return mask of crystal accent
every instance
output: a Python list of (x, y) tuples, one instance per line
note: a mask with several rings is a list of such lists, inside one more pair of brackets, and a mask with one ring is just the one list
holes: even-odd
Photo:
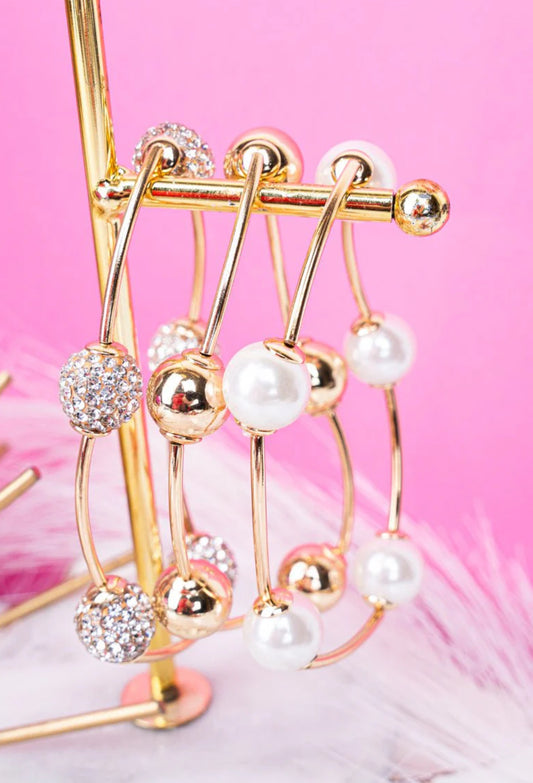
[(136, 146), (132, 161), (133, 168), (136, 173), (140, 172), (144, 154), (149, 143), (157, 137), (167, 137), (174, 142), (181, 152), (178, 163), (169, 173), (179, 177), (206, 178), (213, 176), (215, 167), (213, 155), (210, 148), (195, 131), (180, 124), (167, 122), (148, 129)]
[(152, 339), (148, 352), (149, 367), (152, 372), (164, 361), (173, 356), (182, 354), (184, 351), (198, 348), (203, 339), (204, 333), (203, 325), (190, 322), (186, 320), (175, 320), (159, 327)]
[(126, 663), (139, 657), (147, 650), (155, 630), (155, 616), (150, 598), (137, 584), (128, 583), (118, 577), (109, 576), (107, 588), (91, 587), (78, 604), (74, 619), (76, 631), (82, 643), (90, 653), (100, 660), (113, 663)]
[(187, 549), (190, 560), (204, 560), (217, 567), (222, 573), (226, 575), (232, 584), (233, 584), (237, 574), (237, 567), (235, 558), (231, 550), (220, 536), (213, 536), (203, 533), (187, 535)]
[(88, 346), (78, 353), (72, 355), (63, 367), (60, 376), (60, 400), (64, 411), (75, 428), (85, 433), (94, 435), (105, 434), (127, 422), (139, 407), (142, 394), (142, 376), (133, 359), (121, 345), (113, 344), (109, 346)]

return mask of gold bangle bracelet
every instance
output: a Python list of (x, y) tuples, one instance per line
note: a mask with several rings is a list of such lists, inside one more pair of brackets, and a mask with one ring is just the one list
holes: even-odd
[[(155, 616), (151, 600), (137, 585), (115, 576), (106, 576), (96, 553), (89, 515), (88, 492), (90, 465), (96, 437), (107, 434), (129, 420), (139, 406), (142, 385), (140, 372), (126, 349), (112, 341), (127, 253), (133, 230), (143, 199), (154, 173), (161, 171), (177, 172), (187, 158), (174, 133), (163, 127), (161, 134), (151, 133), (138, 146), (138, 176), (129, 198), (117, 236), (105, 289), (100, 330), (100, 342), (91, 344), (78, 354), (73, 355), (62, 370), (60, 385), (63, 406), (73, 425), (82, 435), (76, 475), (76, 516), (81, 547), (93, 583), (80, 601), (76, 614), (76, 625), (80, 638), (90, 652), (100, 659), (115, 662), (129, 662), (147, 655), (149, 659), (158, 660), (169, 655), (161, 649), (148, 652), (148, 647), (155, 632)], [(193, 220), (195, 239), (195, 272), (190, 310), (193, 315), (199, 308), (203, 286), (205, 259), (205, 238), (202, 216), (195, 213)], [(177, 507), (177, 498), (173, 494), (171, 506), (175, 548), (179, 551), (176, 536), (178, 525), (176, 514), (183, 523), (183, 535), (193, 528), (182, 492), (178, 496), (183, 502)], [(177, 451), (170, 465), (177, 474), (181, 465)], [(123, 629), (121, 634), (112, 633), (112, 617), (118, 618), (115, 625)]]
[[(346, 385), (347, 369), (343, 358), (330, 346), (306, 339), (298, 341), (298, 346), (303, 352), (312, 383), (311, 396), (306, 411), (314, 416), (325, 416), (335, 441), (340, 460), (343, 492), (342, 522), (337, 544), (333, 545), (317, 544), (305, 544), (296, 547), (285, 556), (278, 570), (278, 584), (287, 589), (296, 589), (311, 598), (319, 610), (330, 609), (341, 596), (344, 588), (346, 564), (344, 557), (350, 545), (354, 520), (354, 485), (353, 470), (348, 446), (337, 410)], [(284, 326), (288, 323), (291, 300), (287, 280), (277, 216), (265, 215), (266, 224), (276, 289)]]

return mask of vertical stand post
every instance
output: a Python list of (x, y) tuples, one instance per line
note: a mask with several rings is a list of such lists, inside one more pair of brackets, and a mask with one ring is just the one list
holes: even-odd
[[(94, 198), (95, 187), (101, 179), (112, 178), (117, 172), (117, 168), (101, 22), (99, 0), (66, 0), (66, 5), (89, 201), (100, 288), (103, 295), (118, 226), (118, 217), (107, 218), (97, 209)], [(119, 433), (138, 578), (143, 589), (151, 594), (162, 565), (161, 545), (157, 524), (147, 443), (145, 414), (142, 407), (129, 422), (121, 428)], [(133, 355), (138, 356), (137, 338), (132, 308), (130, 289), (126, 270), (119, 303), (117, 322), (117, 338)], [(171, 658), (151, 664), (150, 696), (158, 702), (169, 702), (178, 697), (173, 663)], [(162, 647), (170, 643), (166, 631), (159, 626), (152, 643), (154, 647)]]

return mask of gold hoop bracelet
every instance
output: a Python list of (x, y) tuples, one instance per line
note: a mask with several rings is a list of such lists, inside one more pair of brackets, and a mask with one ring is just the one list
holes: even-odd
[[(155, 615), (150, 597), (136, 584), (114, 575), (105, 574), (96, 552), (90, 519), (88, 498), (89, 476), (95, 438), (108, 434), (130, 420), (139, 407), (142, 391), (142, 377), (134, 359), (124, 347), (112, 341), (127, 253), (135, 223), (144, 197), (154, 176), (171, 173), (178, 176), (195, 171), (209, 171), (211, 158), (206, 145), (193, 143), (200, 138), (194, 132), (177, 125), (166, 124), (149, 130), (138, 145), (134, 162), (138, 175), (128, 201), (118, 233), (111, 262), (103, 300), (99, 342), (89, 344), (80, 352), (72, 356), (61, 370), (60, 385), (61, 402), (71, 424), (82, 436), (76, 474), (76, 516), (81, 548), (93, 583), (79, 602), (75, 617), (76, 628), (81, 641), (94, 656), (102, 660), (119, 663), (137, 660), (146, 653), (155, 632)], [(192, 157), (189, 150), (197, 150)]]
[(227, 417), (222, 391), (223, 366), (215, 351), (221, 326), (242, 251), (250, 216), (261, 181), (279, 175), (283, 164), (283, 139), (267, 134), (252, 134), (237, 140), (226, 157), (225, 165), (227, 176), (245, 176), (245, 184), (201, 347), (197, 350), (187, 351), (164, 362), (153, 373), (147, 388), (147, 404), (150, 413), (162, 433), (171, 442), (171, 461), (178, 467), (169, 473), (173, 535), (176, 564), (164, 571), (154, 588), (154, 606), (158, 617), (171, 633), (184, 638), (198, 638), (209, 635), (223, 627), (236, 627), (242, 618), (228, 619), (232, 598), (231, 584), (215, 565), (202, 559), (190, 562), (186, 556), (183, 510), (183, 449), (186, 444), (197, 442), (220, 427)]

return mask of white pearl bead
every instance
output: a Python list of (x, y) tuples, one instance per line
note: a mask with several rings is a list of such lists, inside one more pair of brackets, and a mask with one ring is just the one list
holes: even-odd
[(409, 326), (402, 320), (396, 316), (386, 315), (381, 323), (370, 326), (363, 324), (355, 334), (351, 331), (346, 335), (344, 348), (346, 360), (351, 370), (359, 380), (374, 386), (387, 386), (395, 383), (404, 376), (413, 364), (416, 352), (416, 345), (414, 336)]
[(243, 625), (244, 642), (251, 655), (259, 664), (268, 669), (280, 671), (295, 671), (308, 665), (318, 653), (322, 637), (322, 623), (320, 614), (309, 599), (296, 593), (293, 602), (286, 611), (270, 616), (262, 616), (255, 613), (253, 609), (246, 615)]
[(223, 380), (223, 393), (227, 407), (238, 422), (246, 427), (263, 432), (274, 431), (290, 424), (296, 420), (304, 410), (309, 399), (311, 387), (309, 373), (305, 364), (294, 363), (273, 353), (261, 341), (245, 347), (235, 354), (226, 367)]
[(423, 561), (417, 548), (407, 538), (385, 538), (377, 537), (359, 548), (356, 553), (354, 573), (356, 588), (370, 603), (385, 603), (395, 605), (401, 605), (413, 599), (419, 591), (423, 572)]
[(333, 162), (345, 153), (359, 150), (364, 153), (372, 160), (374, 167), (374, 174), (367, 185), (377, 188), (395, 189), (397, 181), (395, 167), (388, 155), (379, 147), (373, 143), (361, 140), (353, 140), (338, 144), (332, 148), (323, 156), (318, 165), (316, 173), (316, 180), (318, 184), (329, 185), (333, 184), (332, 167)]

